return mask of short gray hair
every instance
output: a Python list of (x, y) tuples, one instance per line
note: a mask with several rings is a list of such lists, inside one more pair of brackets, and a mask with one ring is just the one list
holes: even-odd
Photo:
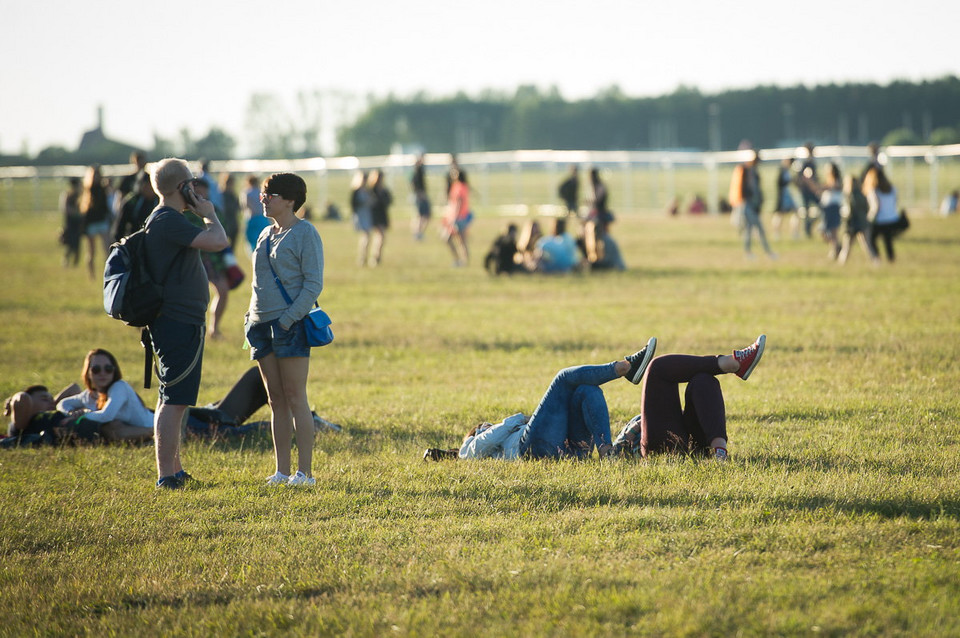
[(178, 185), (182, 182), (193, 178), (193, 175), (188, 165), (184, 160), (175, 158), (165, 158), (157, 163), (151, 175), (151, 182), (155, 191), (159, 194), (165, 196), (169, 195), (175, 192)]

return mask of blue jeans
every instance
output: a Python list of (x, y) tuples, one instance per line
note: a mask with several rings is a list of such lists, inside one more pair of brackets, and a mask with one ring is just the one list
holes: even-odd
[(611, 443), (609, 412), (600, 385), (617, 378), (615, 362), (607, 364), (575, 366), (560, 371), (554, 378), (533, 414), (521, 438), (519, 446), (521, 456), (536, 458), (587, 457), (592, 451), (593, 447)]
[(751, 243), (753, 230), (756, 229), (764, 251), (769, 254), (771, 250), (766, 238), (764, 229), (760, 220), (758, 211), (754, 207), (749, 204), (743, 204), (742, 209), (743, 232), (744, 248), (746, 253), (751, 253)]

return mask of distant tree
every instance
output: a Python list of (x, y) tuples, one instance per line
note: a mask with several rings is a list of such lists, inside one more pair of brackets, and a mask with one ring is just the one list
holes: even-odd
[(276, 95), (267, 93), (256, 93), (251, 96), (246, 112), (245, 122), (247, 131), (252, 138), (255, 151), (258, 156), (265, 159), (286, 159), (294, 156), (293, 141), (295, 133), (286, 109), (281, 101)]
[(936, 129), (931, 132), (928, 139), (928, 143), (932, 145), (947, 145), (960, 143), (960, 130), (953, 127), (942, 127)]
[(882, 141), (882, 146), (895, 146), (916, 145), (921, 144), (921, 139), (914, 131), (909, 128), (903, 127), (888, 132), (884, 137)]
[(68, 164), (73, 161), (73, 153), (62, 146), (53, 145), (42, 149), (37, 155), (34, 161), (35, 165), (57, 165)]
[(153, 134), (154, 143), (151, 155), (157, 160), (174, 156), (177, 154), (174, 144), (171, 140), (162, 137), (155, 132)]
[(232, 159), (236, 143), (235, 139), (223, 130), (217, 127), (211, 127), (208, 133), (203, 137), (193, 143), (193, 155), (211, 160), (225, 160)]

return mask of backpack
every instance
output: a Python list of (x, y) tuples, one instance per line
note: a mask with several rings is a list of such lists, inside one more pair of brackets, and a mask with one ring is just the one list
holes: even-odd
[(177, 262), (176, 258), (172, 261), (164, 278), (159, 283), (150, 275), (147, 264), (146, 233), (152, 214), (142, 228), (111, 245), (107, 257), (104, 269), (103, 300), (106, 314), (131, 326), (143, 327), (153, 322), (159, 314), (163, 299), (163, 286), (172, 266)]
[(131, 326), (141, 327), (141, 344), (145, 350), (144, 377), (144, 388), (150, 388), (152, 353), (152, 345), (149, 332), (145, 327), (154, 321), (159, 314), (163, 299), (163, 285), (183, 248), (171, 263), (163, 279), (159, 283), (150, 275), (147, 265), (146, 233), (152, 214), (142, 228), (111, 245), (107, 257), (104, 269), (103, 300), (106, 314)]

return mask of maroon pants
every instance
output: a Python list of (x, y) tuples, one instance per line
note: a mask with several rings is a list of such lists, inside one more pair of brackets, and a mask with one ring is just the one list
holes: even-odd
[[(718, 437), (726, 439), (725, 407), (720, 385), (715, 375), (721, 374), (717, 357), (672, 354), (656, 357), (650, 364), (643, 383), (641, 416), (642, 420), (641, 447), (643, 456), (654, 453), (675, 451), (700, 453), (708, 451), (711, 440)], [(681, 405), (679, 386), (687, 382), (683, 405)]]

